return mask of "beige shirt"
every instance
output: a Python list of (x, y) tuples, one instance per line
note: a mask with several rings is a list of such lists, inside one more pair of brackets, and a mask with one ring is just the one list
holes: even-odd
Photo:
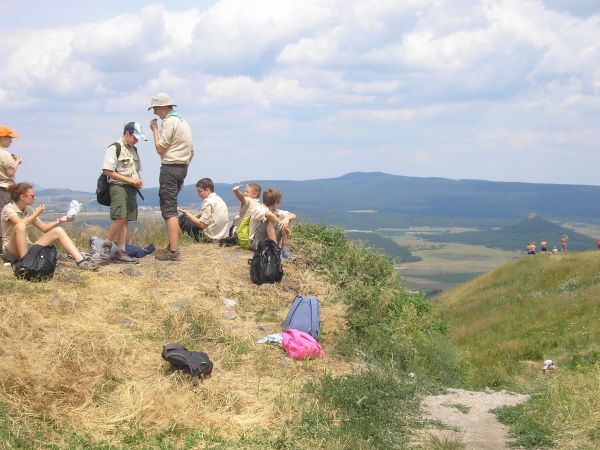
[[(33, 214), (33, 209), (29, 206), (25, 206), (25, 211), (21, 211), (17, 205), (13, 202), (7, 204), (2, 210), (0, 217), (1, 224), (2, 228), (2, 244), (3, 248), (9, 246), (12, 236), (15, 225), (11, 222), (9, 220), (12, 216), (16, 214), (21, 220)], [(27, 242), (30, 242), (28, 235), (27, 237)], [(31, 225), (30, 223), (27, 227), (28, 230)]]
[[(118, 160), (116, 156), (116, 146), (112, 145), (107, 148), (103, 165), (103, 170), (113, 171), (130, 178), (139, 179), (140, 177), (139, 173), (141, 170), (141, 163), (135, 146), (129, 146), (122, 137), (118, 142), (121, 144), (121, 149)], [(109, 178), (109, 183), (124, 185), (126, 183)]]
[(187, 121), (172, 113), (169, 114), (162, 122), (159, 138), (159, 145), (167, 150), (161, 157), (162, 164), (189, 164), (194, 154), (192, 140), (192, 136), (191, 129)]
[(265, 215), (268, 210), (263, 204), (261, 204), (257, 198), (244, 197), (244, 203), (241, 207), (239, 213), (239, 219), (240, 223), (245, 217), (250, 217), (249, 228), (249, 239), (252, 240), (261, 222), (265, 220)]
[(0, 187), (8, 188), (15, 183), (14, 175), (11, 177), (7, 175), (6, 168), (13, 168), (17, 165), (15, 160), (12, 156), (11, 153), (4, 148), (0, 146)]
[(228, 229), (229, 216), (227, 206), (223, 200), (217, 194), (213, 192), (208, 197), (203, 200), (199, 217), (199, 220), (203, 223), (207, 225), (207, 227), (203, 229), (203, 235), (215, 241), (223, 238), (227, 235)]

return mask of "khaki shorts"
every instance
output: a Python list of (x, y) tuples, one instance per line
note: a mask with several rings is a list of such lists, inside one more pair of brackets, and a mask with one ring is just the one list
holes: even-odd
[(112, 220), (117, 219), (125, 219), (128, 221), (133, 221), (137, 220), (138, 212), (137, 201), (136, 197), (137, 191), (133, 186), (127, 185), (118, 185), (110, 182), (109, 189), (111, 198), (110, 213), (110, 217)]

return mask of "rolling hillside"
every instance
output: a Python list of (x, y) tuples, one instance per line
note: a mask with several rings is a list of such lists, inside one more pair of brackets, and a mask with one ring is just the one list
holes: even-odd
[[(600, 413), (600, 251), (565, 255), (541, 255), (527, 256), (453, 289), (444, 292), (434, 299), (438, 316), (449, 324), (451, 339), (461, 348), (466, 359), (471, 387), (483, 389), (487, 386), (494, 388), (505, 387), (535, 394), (530, 402), (520, 409), (503, 411), (501, 415), (509, 422), (513, 422), (513, 432), (524, 442), (530, 438), (527, 448), (544, 448), (552, 444), (562, 449), (600, 448), (600, 435), (597, 431)], [(547, 359), (554, 359), (559, 369), (550, 376), (542, 374), (542, 362)]]
[[(363, 228), (374, 229), (382, 227), (420, 225), (482, 225), (499, 226), (522, 218), (533, 212), (553, 220), (566, 221), (598, 222), (598, 214), (590, 205), (596, 204), (600, 194), (600, 187), (593, 186), (497, 182), (478, 180), (455, 180), (440, 178), (423, 178), (399, 176), (382, 173), (368, 173), (356, 172), (336, 178), (297, 181), (285, 180), (255, 180), (264, 187), (277, 186), (284, 194), (284, 207), (300, 214), (307, 221), (342, 225), (350, 228)], [(198, 203), (194, 185), (197, 180), (189, 180), (180, 195), (180, 203), (189, 205)], [(228, 204), (235, 205), (230, 184), (217, 183), (216, 191)], [(146, 206), (158, 206), (158, 188), (143, 189)], [(371, 214), (356, 213), (370, 209)], [(94, 181), (90, 185), (90, 191), (95, 188)]]
[(568, 250), (585, 251), (595, 248), (596, 243), (594, 239), (553, 223), (540, 216), (533, 214), (515, 224), (495, 229), (457, 233), (429, 234), (421, 234), (420, 237), (427, 240), (438, 242), (449, 242), (475, 245), (506, 250), (523, 250), (528, 242), (536, 242), (538, 252), (540, 250), (539, 243), (543, 240), (547, 240), (549, 252), (555, 244), (560, 251), (560, 244), (561, 236), (565, 234), (569, 235)]

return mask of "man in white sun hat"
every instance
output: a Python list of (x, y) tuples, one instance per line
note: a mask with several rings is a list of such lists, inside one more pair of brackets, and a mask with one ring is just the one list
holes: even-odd
[(149, 108), (162, 120), (161, 128), (159, 133), (157, 119), (153, 119), (149, 124), (153, 134), (155, 148), (161, 160), (161, 166), (159, 180), (159, 196), (161, 213), (166, 225), (168, 239), (169, 243), (167, 248), (162, 251), (155, 252), (155, 258), (162, 261), (180, 261), (178, 242), (180, 230), (178, 221), (177, 202), (178, 193), (182, 189), (189, 165), (194, 155), (191, 129), (189, 125), (178, 112), (174, 111), (176, 105), (170, 96), (165, 93), (158, 93), (152, 97)]
[[(108, 232), (107, 239), (102, 248), (101, 256), (107, 259), (114, 255), (114, 262), (131, 263), (138, 263), (137, 259), (128, 256), (125, 250), (128, 228), (128, 222), (137, 220), (138, 210), (136, 194), (144, 185), (140, 175), (141, 167), (140, 159), (135, 145), (141, 140), (147, 141), (147, 138), (143, 135), (141, 125), (136, 122), (130, 122), (125, 125), (122, 137), (107, 148), (103, 165), (103, 172), (109, 179), (109, 188), (111, 200), (110, 209), (110, 215), (112, 222)], [(117, 248), (116, 253), (111, 252), (113, 245)]]

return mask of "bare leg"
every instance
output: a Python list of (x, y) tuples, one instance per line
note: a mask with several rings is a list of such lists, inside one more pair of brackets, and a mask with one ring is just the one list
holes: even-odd
[(23, 222), (19, 222), (14, 226), (12, 233), (12, 237), (10, 241), (9, 250), (12, 255), (22, 258), (27, 252), (27, 231), (26, 226)]
[(119, 240), (120, 245), (121, 234), (123, 229), (127, 227), (127, 219), (113, 219), (107, 235), (107, 240), (111, 241), (115, 241), (115, 238)]
[(120, 248), (124, 248), (126, 242), (128, 231), (128, 223), (125, 219), (125, 222), (118, 236), (117, 237), (117, 242)]
[(165, 220), (167, 230), (167, 234), (169, 243), (169, 249), (172, 251), (178, 251), (178, 241), (180, 230), (177, 216), (173, 216), (166, 219)]
[(82, 261), (80, 260), (84, 259), (66, 232), (62, 227), (56, 227), (44, 234), (36, 242), (36, 244), (43, 245), (51, 245), (58, 240), (67, 253), (74, 258), (76, 262)]
[(277, 238), (276, 234), (275, 225), (270, 221), (267, 222), (266, 230), (267, 238), (273, 241), (277, 242)]

